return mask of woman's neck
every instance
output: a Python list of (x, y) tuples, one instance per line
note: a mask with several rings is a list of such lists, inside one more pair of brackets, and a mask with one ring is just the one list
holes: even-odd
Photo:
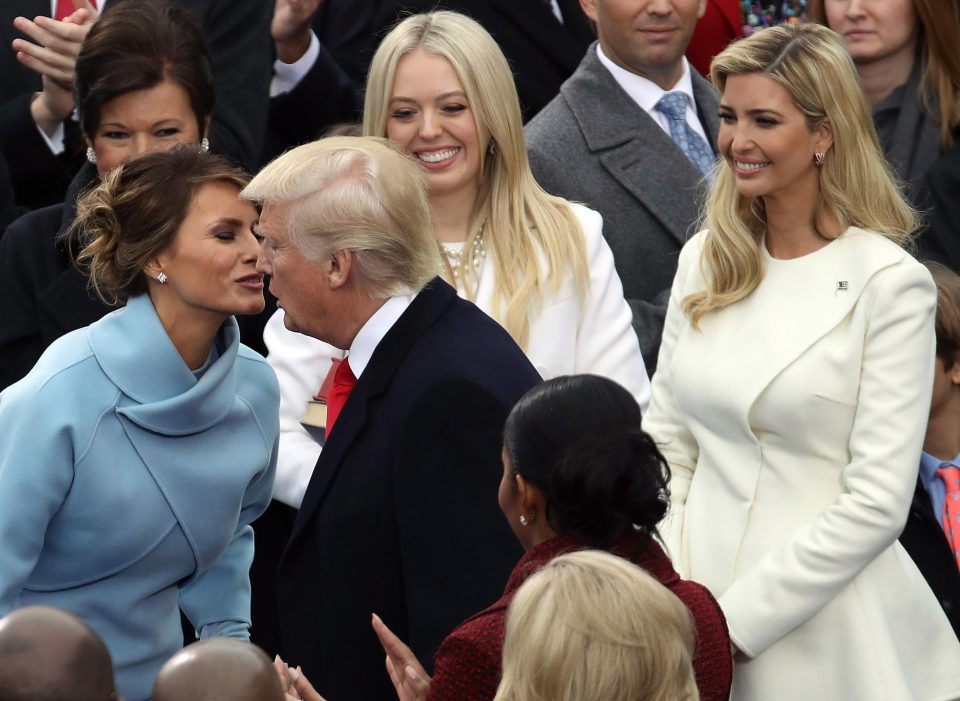
[(156, 295), (150, 294), (161, 323), (183, 361), (191, 371), (201, 368), (209, 356), (216, 334), (227, 317), (220, 314), (187, 313)]
[(440, 242), (452, 243), (465, 242), (471, 233), (471, 225), (474, 218), (474, 209), (476, 205), (476, 195), (472, 193), (454, 193), (447, 195), (429, 197), (429, 204), (435, 235)]
[(866, 97), (870, 106), (874, 107), (885, 99), (898, 87), (908, 81), (914, 64), (915, 44), (910, 44), (893, 54), (873, 61), (858, 63), (857, 68)]
[[(815, 204), (817, 199), (816, 182), (812, 188), (804, 188), (807, 192), (793, 192), (771, 197), (764, 197), (764, 205), (766, 220), (766, 247), (771, 256), (780, 259), (796, 258), (813, 252), (826, 245), (830, 240), (818, 234), (813, 221)], [(819, 222), (820, 226), (826, 229), (823, 233), (829, 236), (835, 236), (842, 233), (839, 223), (832, 215), (827, 221)]]

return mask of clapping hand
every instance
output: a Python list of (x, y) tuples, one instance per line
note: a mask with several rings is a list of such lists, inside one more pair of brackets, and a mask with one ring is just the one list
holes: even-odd
[(15, 28), (33, 40), (18, 38), (11, 43), (19, 61), (42, 76), (43, 88), (31, 104), (31, 113), (35, 122), (48, 134), (52, 134), (58, 125), (70, 115), (74, 108), (73, 84), (76, 59), (83, 41), (98, 16), (96, 10), (88, 0), (75, 0), (76, 11), (62, 21), (38, 15), (33, 21), (19, 16), (14, 21)]
[(277, 655), (274, 661), (274, 668), (278, 676), (285, 694), (286, 701), (326, 701), (313, 687), (302, 672), (299, 666), (293, 670)]
[(372, 617), (372, 625), (386, 653), (386, 668), (400, 701), (424, 701), (427, 696), (431, 679), (410, 648), (397, 637), (383, 622), (375, 613)]

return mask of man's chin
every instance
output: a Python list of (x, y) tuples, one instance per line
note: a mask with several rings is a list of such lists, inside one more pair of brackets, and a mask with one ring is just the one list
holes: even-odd
[(286, 329), (292, 332), (301, 333), (301, 331), (299, 327), (286, 311), (284, 310), (283, 322)]

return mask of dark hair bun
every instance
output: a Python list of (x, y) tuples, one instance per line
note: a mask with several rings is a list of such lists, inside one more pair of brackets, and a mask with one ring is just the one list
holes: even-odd
[(557, 377), (533, 388), (516, 405), (507, 420), (504, 443), (514, 470), (543, 492), (547, 501), (546, 518), (557, 534), (571, 536), (588, 545), (605, 549), (634, 527), (656, 536), (656, 524), (665, 516), (669, 502), (669, 468), (651, 437), (642, 430), (639, 406), (627, 390), (609, 379), (592, 375)]
[(609, 546), (626, 531), (635, 526), (652, 533), (665, 515), (669, 504), (668, 469), (655, 444), (648, 434), (637, 428), (579, 440), (558, 456), (551, 477), (543, 487), (547, 493), (548, 520), (557, 532), (572, 535), (589, 544), (600, 547)]

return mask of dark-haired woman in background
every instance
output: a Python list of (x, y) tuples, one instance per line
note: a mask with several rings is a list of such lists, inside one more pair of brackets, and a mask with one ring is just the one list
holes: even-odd
[[(65, 333), (93, 322), (111, 310), (86, 291), (87, 277), (70, 265), (70, 254), (61, 240), (74, 218), (76, 201), (80, 193), (132, 156), (187, 144), (206, 149), (206, 135), (214, 103), (212, 70), (202, 27), (185, 11), (164, 0), (153, 2), (124, 2), (106, 11), (88, 33), (76, 64), (75, 89), (81, 127), (89, 146), (88, 161), (71, 184), (65, 203), (33, 211), (11, 224), (0, 242), (0, 307), (5, 321), (0, 326), (0, 390), (24, 376), (51, 342)], [(257, 339), (257, 330), (243, 337)]]
[(260, 246), (251, 229), (259, 217), (255, 208), (238, 197), (248, 178), (220, 158), (185, 147), (133, 159), (81, 199), (71, 235), (77, 238), (95, 290), (107, 301), (126, 301), (125, 306), (52, 344), (27, 376), (0, 394), (0, 615), (25, 605), (43, 604), (66, 608), (86, 620), (106, 642), (115, 664), (119, 691), (129, 701), (148, 699), (156, 670), (183, 645), (179, 609), (183, 610), (200, 636), (248, 637), (253, 536), (250, 524), (269, 503), (276, 461), (279, 391), (275, 377), (263, 358), (240, 345), (235, 314), (256, 314), (264, 308), (262, 277), (254, 270)]
[[(732, 662), (725, 620), (716, 601), (702, 585), (680, 579), (657, 541), (657, 525), (667, 510), (669, 470), (651, 438), (640, 429), (640, 408), (629, 392), (611, 380), (593, 375), (577, 375), (552, 378), (529, 391), (513, 409), (506, 422), (503, 453), (504, 473), (499, 492), (500, 507), (527, 553), (517, 564), (499, 601), (467, 620), (444, 640), (436, 655), (432, 680), (406, 646), (376, 618), (373, 624), (388, 653), (388, 666), (400, 700), (425, 699), (432, 701), (492, 701), (500, 679), (506, 609), (526, 579), (559, 555), (585, 548), (603, 549), (642, 567), (672, 591), (691, 610), (696, 630), (694, 665), (700, 696), (705, 701), (727, 701), (732, 680)], [(317, 701), (300, 675), (293, 671), (294, 689), (307, 701)]]

